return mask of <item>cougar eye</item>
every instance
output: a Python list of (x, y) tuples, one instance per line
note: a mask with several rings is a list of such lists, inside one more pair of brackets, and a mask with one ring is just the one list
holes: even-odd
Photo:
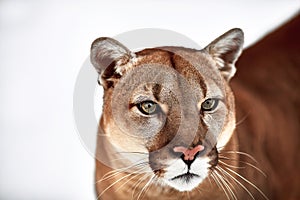
[(206, 100), (202, 103), (201, 108), (203, 111), (210, 111), (214, 110), (217, 106), (219, 102), (219, 101), (218, 99), (210, 98)]
[(158, 111), (159, 105), (158, 107), (157, 103), (150, 101), (145, 101), (143, 102), (142, 102), (138, 104), (137, 103), (137, 107), (140, 111), (141, 112), (146, 115), (149, 115), (154, 114)]

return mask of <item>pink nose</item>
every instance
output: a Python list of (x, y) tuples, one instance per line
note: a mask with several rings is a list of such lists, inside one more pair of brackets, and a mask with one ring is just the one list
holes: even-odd
[(203, 150), (204, 150), (204, 146), (200, 145), (198, 145), (192, 149), (188, 149), (182, 146), (174, 147), (174, 152), (179, 152), (184, 154), (184, 160), (194, 160), (194, 156), (199, 152)]

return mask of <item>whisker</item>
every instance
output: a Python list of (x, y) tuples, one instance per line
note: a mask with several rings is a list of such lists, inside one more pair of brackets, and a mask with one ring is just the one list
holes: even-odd
[(226, 195), (227, 199), (230, 200), (229, 196), (228, 196), (227, 192), (224, 187), (223, 188), (222, 182), (220, 182), (219, 178), (215, 172), (214, 170), (213, 172), (215, 173), (212, 174), (214, 178), (215, 176), (215, 180), (220, 184), (218, 184), (222, 190), (223, 190), (225, 195)]
[(268, 177), (267, 176), (261, 169), (250, 163), (242, 161), (239, 161), (239, 162), (247, 165), (252, 167), (262, 174), (264, 177)]
[(230, 200), (228, 193), (227, 195), (227, 190), (223, 187), (223, 183), (222, 180), (216, 172), (215, 170), (216, 177), (219, 179), (220, 183), (221, 186), (228, 200)]
[(149, 185), (145, 191), (145, 195), (149, 189), (150, 189), (151, 185), (157, 178), (155, 174), (151, 176), (153, 177), (149, 178), (151, 179), (151, 183), (150, 181)]
[(249, 195), (253, 200), (255, 200), (255, 199), (251, 192), (239, 181), (229, 173), (225, 170), (217, 166), (216, 168), (220, 171), (223, 171), (226, 175), (237, 183), (239, 184), (237, 185), (240, 185)]
[(224, 151), (219, 154), (238, 154), (246, 156), (255, 162), (258, 163), (258, 162), (254, 157), (247, 153), (238, 151)]
[[(216, 176), (218, 177), (221, 183), (221, 184), (225, 186), (224, 192), (225, 192), (226, 195), (229, 200), (232, 198), (229, 198), (229, 194), (227, 193), (228, 192), (228, 190), (228, 189), (225, 184), (224, 185), (224, 180), (223, 180), (222, 176), (219, 175), (217, 171), (215, 171)], [(226, 193), (225, 191), (227, 191)]]
[(188, 198), (188, 200), (190, 200), (190, 195), (189, 191), (186, 191), (186, 194)]
[(115, 191), (118, 191), (120, 189), (130, 181), (135, 178), (139, 176), (140, 174), (141, 176), (141, 173), (137, 173), (132, 177), (130, 178), (124, 183)]
[(115, 181), (111, 184), (105, 189), (103, 190), (97, 198), (97, 200), (109, 189), (122, 180), (128, 177), (133, 175), (134, 174), (138, 174), (139, 176), (140, 172), (144, 171), (144, 168), (142, 168), (140, 169), (134, 173), (130, 173), (122, 177)]
[(122, 180), (132, 175), (133, 174), (128, 174), (120, 178), (111, 184), (105, 189), (103, 190), (97, 198), (96, 200), (97, 200), (109, 189)]
[(229, 168), (225, 167), (225, 168), (236, 175), (249, 184), (257, 190), (264, 198), (268, 200), (268, 197), (254, 184), (247, 179), (241, 175), (234, 171)]
[(101, 182), (116, 176), (119, 174), (125, 172), (121, 169), (115, 169), (117, 170), (113, 170), (105, 174), (102, 178), (95, 182), (95, 184), (97, 184)]
[(249, 116), (250, 112), (250, 110), (246, 115), (237, 122), (236, 123), (235, 127), (236, 125), (236, 127), (243, 123), (247, 118)]
[[(121, 173), (126, 172), (126, 170), (130, 169), (134, 167), (138, 167), (139, 165), (144, 166), (142, 165), (146, 165), (149, 163), (145, 162), (142, 162), (144, 163), (136, 163), (131, 165), (127, 167), (122, 168), (113, 170), (105, 174), (101, 179), (96, 182), (96, 184), (103, 181), (111, 178), (116, 176)], [(135, 173), (134, 171), (133, 173)]]
[(221, 174), (220, 175), (218, 171), (215, 172), (218, 174), (218, 175), (220, 179), (223, 183), (223, 184), (226, 188), (230, 195), (234, 200), (238, 200), (237, 199), (231, 187), (233, 187), (229, 180)]
[[(264, 177), (267, 177), (266, 173), (265, 173), (258, 167), (248, 162), (242, 161), (236, 159), (228, 158), (230, 157), (219, 156), (219, 158), (231, 161), (236, 161), (238, 162), (249, 166), (252, 167), (262, 174)], [(224, 161), (223, 163), (220, 159), (219, 162), (222, 162), (220, 163), (224, 164)], [(227, 166), (232, 167), (234, 168), (234, 166), (229, 166), (229, 165)], [(242, 167), (245, 168), (247, 167)], [(236, 168), (237, 168), (236, 166), (235, 169)], [(241, 166), (240, 168), (242, 168)]]
[(212, 187), (212, 183), (210, 179), (210, 176), (208, 176), (208, 179), (210, 183), (211, 188)]
[(132, 194), (132, 198), (133, 200), (134, 196), (136, 190), (141, 183), (149, 177), (149, 175), (147, 174), (145, 174), (141, 177), (140, 177), (134, 186), (134, 188)]
[[(233, 158), (227, 157), (220, 154), (219, 154), (218, 158), (220, 158), (228, 160), (234, 160)], [(235, 160), (235, 161), (236, 161), (237, 160)]]
[(226, 191), (220, 181), (216, 173), (215, 172), (214, 170), (212, 174), (211, 174), (215, 182), (222, 191), (223, 189), (225, 196), (226, 194), (227, 199), (229, 199), (229, 197)]
[(147, 155), (148, 157), (149, 153), (143, 152), (116, 152), (116, 154), (138, 154)]
[(215, 171), (217, 175), (218, 175), (220, 179), (223, 183), (224, 186), (226, 187), (230, 194), (233, 199), (237, 200), (237, 198), (233, 191), (231, 187), (233, 187), (232, 185), (225, 177), (218, 173), (218, 171)]
[[(113, 161), (123, 160), (127, 160), (129, 158), (125, 157), (121, 157), (119, 158), (109, 160), (112, 162)], [(142, 161), (148, 159), (146, 156), (145, 158), (141, 159), (138, 161), (136, 162)]]
[[(151, 177), (149, 180), (143, 187), (139, 194), (137, 198), (137, 200), (139, 200), (139, 199), (145, 190), (145, 195), (147, 191), (148, 190), (146, 190), (151, 183), (155, 175), (154, 174), (149, 176)], [(148, 175), (147, 179), (149, 177)]]
[(97, 136), (106, 137), (110, 137), (110, 135), (105, 134), (101, 133), (97, 133)]
[(216, 180), (215, 176), (214, 171), (212, 171), (211, 176), (212, 177), (214, 181), (217, 185), (219, 188), (220, 190), (221, 188), (218, 181)]
[(229, 167), (237, 169), (245, 169), (245, 167), (240, 167), (231, 165), (224, 162), (220, 160), (219, 159), (219, 163), (220, 163)]
[(222, 145), (224, 146), (217, 147), (217, 150), (221, 150), (227, 145)]
[(202, 196), (203, 193), (201, 192), (203, 192), (200, 188), (196, 188), (196, 189)]

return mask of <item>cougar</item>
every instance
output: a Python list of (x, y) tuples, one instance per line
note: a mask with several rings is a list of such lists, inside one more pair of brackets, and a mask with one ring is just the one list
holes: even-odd
[[(282, 148), (289, 148), (288, 143), (292, 151), (297, 149), (292, 139), (283, 140), (288, 136), (278, 136), (279, 133), (288, 135), (294, 130), (287, 128), (286, 132), (280, 128), (290, 126), (288, 120), (277, 105), (280, 99), (273, 99), (272, 95), (278, 88), (266, 87), (273, 84), (267, 79), (260, 88), (253, 89), (240, 80), (230, 83), (236, 72), (235, 64), (243, 49), (244, 34), (241, 29), (235, 28), (222, 35), (201, 50), (181, 47), (164, 47), (148, 48), (134, 53), (119, 42), (111, 38), (103, 37), (96, 39), (91, 46), (91, 62), (99, 74), (99, 81), (104, 90), (103, 109), (98, 130), (96, 160), (96, 187), (98, 199), (110, 200), (147, 199), (247, 199), (285, 199), (298, 197), (299, 179), (285, 179), (291, 181), (280, 182), (276, 173), (283, 167), (288, 178), (292, 172), (287, 170), (292, 168), (280, 152), (294, 153)], [(255, 78), (250, 73), (248, 78), (255, 82)], [(296, 118), (291, 121), (292, 125), (298, 123)], [(249, 71), (255, 66), (248, 65)], [(264, 77), (265, 73), (256, 75)], [(285, 98), (276, 95), (275, 98)]]

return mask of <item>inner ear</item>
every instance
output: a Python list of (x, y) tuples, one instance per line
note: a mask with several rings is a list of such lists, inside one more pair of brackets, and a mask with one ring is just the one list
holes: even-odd
[(230, 30), (219, 37), (209, 44), (204, 50), (210, 54), (215, 61), (224, 78), (229, 81), (234, 75), (236, 71), (235, 64), (242, 51), (244, 40), (244, 35), (242, 30), (238, 28), (235, 28)]
[(121, 43), (111, 38), (106, 37), (102, 37), (97, 39), (92, 43), (91, 47), (91, 51), (90, 58), (91, 62), (97, 71), (100, 77), (100, 81), (102, 85), (109, 82), (111, 83), (115, 79), (120, 78), (126, 69), (122, 67), (128, 63), (131, 59), (135, 57), (135, 54), (133, 53)]

